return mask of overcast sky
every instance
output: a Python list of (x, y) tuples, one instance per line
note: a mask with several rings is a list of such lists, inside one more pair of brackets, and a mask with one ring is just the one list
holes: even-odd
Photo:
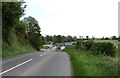
[(105, 36), (104, 37), (108, 36), (109, 37), (114, 35), (118, 36), (118, 1), (120, 0), (25, 0), (27, 5), (25, 18), (27, 16), (32, 16), (38, 20), (41, 30), (41, 34), (44, 35), (63, 35), (67, 36), (68, 35), (75, 36), (79, 37), (80, 35), (84, 36), (88, 36), (92, 37), (90, 36), (101, 37)]

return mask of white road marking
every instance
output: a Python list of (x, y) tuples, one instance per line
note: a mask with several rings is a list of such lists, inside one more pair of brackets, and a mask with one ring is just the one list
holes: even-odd
[(33, 60), (31, 59), (30, 59), (26, 61), (13, 67), (0, 73), (0, 75), (1, 75), (10, 71), (22, 65), (31, 61)]
[(47, 55), (46, 54), (48, 53), (44, 53), (39, 56)]

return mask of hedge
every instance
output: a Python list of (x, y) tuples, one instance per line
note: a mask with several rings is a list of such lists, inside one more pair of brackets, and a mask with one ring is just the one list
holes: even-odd
[(76, 49), (82, 48), (81, 49), (89, 50), (93, 53), (99, 54), (103, 54), (109, 56), (113, 56), (115, 53), (115, 48), (117, 47), (113, 46), (115, 45), (109, 42), (94, 42), (93, 40), (83, 41), (79, 41), (81, 40), (77, 41), (76, 45)]

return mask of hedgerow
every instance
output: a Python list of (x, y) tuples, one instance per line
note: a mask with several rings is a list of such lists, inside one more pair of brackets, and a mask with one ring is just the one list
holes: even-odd
[(101, 54), (109, 56), (114, 56), (115, 52), (115, 48), (117, 47), (113, 46), (115, 45), (109, 42), (95, 42), (91, 40), (85, 41), (78, 40), (75, 46), (76, 46), (76, 49), (82, 48), (80, 49), (90, 50), (90, 52), (98, 54)]

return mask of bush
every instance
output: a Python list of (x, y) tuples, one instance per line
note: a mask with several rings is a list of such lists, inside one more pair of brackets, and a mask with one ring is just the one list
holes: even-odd
[(93, 44), (94, 46), (94, 42), (90, 40), (91, 41), (87, 41), (83, 43), (84, 48), (87, 50), (91, 50), (92, 46), (94, 49)]
[[(109, 42), (103, 42), (98, 44), (101, 44), (100, 45), (96, 47), (98, 47), (98, 51), (102, 53), (100, 54), (104, 54), (109, 56), (113, 56), (115, 52), (115, 48), (114, 44), (113, 44)], [(99, 43), (95, 43), (97, 44)]]
[(28, 25), (27, 24), (27, 23), (22, 21), (18, 21), (16, 24), (15, 29), (17, 34), (21, 34), (25, 35), (27, 30)]
[(81, 46), (82, 48), (83, 40), (78, 40), (76, 44), (75, 43), (76, 49), (79, 49)]
[(98, 54), (103, 54), (101, 52), (101, 48), (103, 43), (101, 42), (97, 42), (96, 45), (97, 49), (96, 50)]
[(113, 44), (109, 42), (95, 42), (91, 40), (87, 41), (84, 42), (82, 41), (77, 41), (76, 45), (76, 49), (77, 49), (81, 48), (86, 50), (90, 50), (90, 53), (92, 50), (92, 53), (101, 54), (103, 54), (109, 56), (114, 56), (115, 52), (115, 48), (114, 44)]
[(120, 40), (120, 35), (118, 38), (119, 42)]
[(90, 49), (91, 51), (98, 54), (97, 50), (98, 48), (96, 43), (94, 42), (93, 42)]

